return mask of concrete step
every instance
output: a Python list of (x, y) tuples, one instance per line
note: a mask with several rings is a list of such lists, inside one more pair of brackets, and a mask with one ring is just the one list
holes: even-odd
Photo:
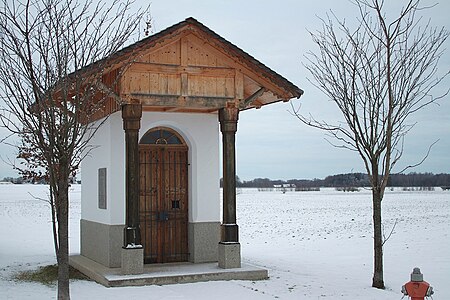
[(251, 265), (242, 263), (241, 268), (225, 269), (219, 268), (217, 263), (202, 263), (196, 264), (185, 262), (187, 263), (148, 264), (144, 265), (144, 273), (136, 275), (121, 275), (121, 268), (109, 268), (104, 266), (81, 255), (70, 256), (70, 265), (95, 281), (107, 287), (141, 286), (148, 285), (164, 285), (182, 283), (187, 283), (211, 281), (236, 280), (261, 280), (268, 279), (268, 270)]

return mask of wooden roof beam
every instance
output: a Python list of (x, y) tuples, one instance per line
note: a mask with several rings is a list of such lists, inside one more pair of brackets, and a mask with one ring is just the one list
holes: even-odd
[(98, 88), (116, 101), (117, 104), (121, 105), (125, 103), (125, 101), (111, 89), (106, 85), (102, 82), (98, 82), (97, 85)]
[(164, 95), (146, 94), (136, 93), (132, 93), (129, 98), (130, 98), (134, 101), (138, 101), (144, 106), (161, 107), (165, 107), (171, 109), (177, 108), (184, 109), (213, 109), (213, 110), (225, 107), (229, 101), (235, 99), (232, 97), (219, 97), (197, 96)]
[(213, 113), (217, 113), (219, 109), (215, 108), (211, 108), (207, 109), (203, 108), (187, 108), (167, 107), (161, 107), (143, 106), (143, 111), (148, 112), (172, 112), (193, 113), (207, 113), (205, 114)]
[(260, 97), (266, 92), (266, 88), (262, 87), (259, 89), (254, 93), (243, 101), (240, 105), (240, 109), (244, 109), (245, 108), (249, 105), (253, 103), (256, 99)]

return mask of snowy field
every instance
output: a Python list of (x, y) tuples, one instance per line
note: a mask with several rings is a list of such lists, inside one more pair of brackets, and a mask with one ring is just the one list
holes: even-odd
[[(413, 267), (420, 267), (426, 280), (435, 288), (434, 300), (450, 300), (450, 193), (437, 188), (429, 192), (406, 192), (399, 190), (387, 192), (383, 205), (383, 216), (387, 234), (396, 222), (395, 231), (385, 246), (385, 282), (387, 290), (371, 289), (372, 256), (371, 193), (367, 190), (351, 193), (338, 192), (332, 189), (323, 189), (319, 192), (259, 192), (254, 189), (243, 189), (238, 196), (238, 221), (243, 261), (268, 268), (270, 279), (263, 281), (235, 281), (124, 288), (106, 288), (93, 282), (75, 281), (71, 283), (71, 299), (160, 299), (171, 300), (200, 299), (357, 299), (398, 300), (402, 298), (400, 287), (408, 280)], [(39, 284), (16, 282), (11, 279), (16, 272), (55, 263), (53, 251), (49, 208), (46, 203), (32, 197), (46, 198), (46, 187), (30, 185), (0, 185), (0, 299), (55, 299), (57, 287), (47, 287)], [(70, 247), (72, 253), (79, 253), (80, 186), (73, 186), (71, 190)]]

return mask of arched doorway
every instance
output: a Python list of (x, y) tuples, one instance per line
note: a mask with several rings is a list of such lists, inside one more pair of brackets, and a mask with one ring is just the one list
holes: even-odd
[(144, 248), (144, 263), (159, 263), (189, 261), (188, 244), (188, 148), (182, 137), (175, 131), (169, 128), (158, 127), (149, 130), (141, 139), (139, 145), (140, 173), (140, 215), (141, 237)]

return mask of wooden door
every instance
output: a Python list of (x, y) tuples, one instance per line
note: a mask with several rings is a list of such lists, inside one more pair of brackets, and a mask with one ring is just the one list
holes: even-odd
[(187, 188), (188, 184), (187, 171), (187, 147), (180, 145), (150, 145), (140, 145), (140, 212), (141, 236), (144, 249), (144, 263), (153, 263), (180, 262), (189, 260), (188, 245), (188, 199)]

